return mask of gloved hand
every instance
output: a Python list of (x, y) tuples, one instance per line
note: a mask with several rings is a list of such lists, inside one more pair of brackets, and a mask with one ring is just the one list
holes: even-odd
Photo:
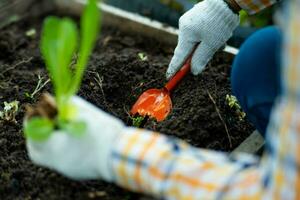
[(61, 131), (54, 132), (46, 142), (36, 142), (28, 138), (26, 142), (30, 159), (36, 164), (55, 170), (68, 177), (76, 180), (93, 179), (101, 179), (110, 182), (112, 181), (112, 173), (109, 164), (110, 153), (115, 141), (126, 128), (120, 120), (106, 113), (84, 100), (78, 97), (73, 97), (72, 101), (75, 106), (76, 104), (78, 111), (77, 120), (86, 122), (87, 128), (85, 133), (81, 136), (75, 137), (74, 135)]
[(231, 37), (234, 30), (239, 25), (239, 16), (233, 12), (223, 0), (205, 0), (197, 4), (180, 18), (179, 23), (179, 33), (178, 44), (175, 50), (174, 55), (171, 61), (166, 75), (168, 79), (174, 75), (182, 66), (195, 47), (195, 45), (201, 42), (193, 54), (191, 65), (191, 70), (194, 75), (198, 75), (212, 58), (216, 51), (220, 49), (227, 41)]

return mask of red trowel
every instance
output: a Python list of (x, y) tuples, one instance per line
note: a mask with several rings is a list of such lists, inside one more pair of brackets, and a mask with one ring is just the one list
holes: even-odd
[(140, 116), (153, 118), (157, 120), (158, 122), (162, 121), (167, 117), (170, 112), (172, 108), (172, 103), (171, 99), (170, 94), (173, 90), (178, 84), (185, 76), (185, 75), (189, 73), (191, 68), (191, 55), (186, 61), (182, 68), (172, 77), (162, 89), (150, 89), (144, 92), (133, 106), (131, 110), (131, 113), (133, 116), (138, 115)]

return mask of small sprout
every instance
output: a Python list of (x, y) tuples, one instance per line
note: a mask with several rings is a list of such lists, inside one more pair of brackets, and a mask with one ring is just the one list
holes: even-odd
[(25, 95), (27, 98), (32, 99), (33, 99), (35, 95), (43, 89), (50, 81), (50, 79), (48, 79), (45, 81), (44, 82), (44, 78), (39, 75), (38, 76), (38, 81), (37, 85), (35, 89), (32, 93), (26, 92)]
[(17, 101), (13, 101), (9, 103), (5, 102), (4, 103), (4, 107), (3, 111), (0, 111), (0, 119), (8, 122), (12, 122), (16, 123), (17, 122), (15, 118), (19, 109), (19, 102)]
[(24, 93), (26, 94), (24, 94), (26, 98), (31, 99), (33, 98), (31, 94), (27, 92)]
[(0, 178), (2, 181), (9, 182), (11, 179), (12, 174), (8, 172), (3, 172), (0, 174)]
[(236, 97), (232, 95), (228, 95), (227, 93), (226, 98), (226, 100), (230, 108), (236, 108), (241, 109), (241, 108), (238, 102)]
[(239, 120), (242, 121), (245, 119), (246, 115), (246, 113), (242, 111), (241, 110), (238, 114)]
[(237, 98), (235, 96), (231, 95), (228, 95), (227, 93), (226, 97), (226, 101), (229, 107), (234, 110), (240, 121), (244, 120), (245, 116), (246, 118), (246, 113), (242, 111), (242, 109), (238, 102)]
[(32, 29), (29, 29), (28, 32), (27, 30), (25, 34), (27, 37), (34, 38), (36, 35), (36, 31), (33, 27)]
[(137, 117), (133, 117), (131, 118), (132, 120), (132, 125), (135, 127), (139, 128), (142, 124), (145, 118), (146, 117), (138, 116)]
[(147, 57), (144, 53), (140, 52), (139, 54), (138, 52), (138, 56), (141, 61), (147, 61), (148, 59), (148, 55)]

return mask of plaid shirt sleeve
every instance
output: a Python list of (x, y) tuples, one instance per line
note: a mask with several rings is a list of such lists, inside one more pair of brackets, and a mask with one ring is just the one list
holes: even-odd
[(267, 132), (266, 149), (262, 160), (250, 155), (240, 154), (230, 157), (224, 153), (195, 148), (180, 140), (144, 130), (129, 128), (114, 145), (111, 158), (111, 168), (113, 172), (115, 183), (130, 190), (149, 194), (161, 198), (173, 200), (226, 199), (300, 199), (300, 81), (300, 0), (293, 0), (290, 6), (289, 20), (287, 23), (285, 45), (285, 58), (283, 70), (283, 92), (276, 103)]
[(277, 2), (279, 1), (277, 0), (236, 0), (237, 4), (239, 4), (240, 7), (248, 13), (250, 14), (254, 14), (272, 5)]

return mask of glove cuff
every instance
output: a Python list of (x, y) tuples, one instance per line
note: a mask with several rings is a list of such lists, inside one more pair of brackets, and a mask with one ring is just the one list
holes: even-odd
[(240, 12), (241, 8), (235, 1), (236, 0), (224, 0), (224, 1), (228, 6), (235, 14), (239, 15), (239, 10)]
[(97, 166), (99, 167), (98, 169), (100, 174), (100, 178), (105, 181), (108, 182), (113, 182), (114, 178), (114, 175), (112, 169), (112, 162), (111, 164), (112, 156), (113, 148), (114, 148), (116, 143), (121, 136), (123, 130), (118, 127), (114, 127), (117, 129), (121, 129), (120, 130), (113, 132), (110, 133), (112, 134), (106, 134), (105, 143), (104, 147), (100, 148), (102, 149), (100, 153), (99, 151), (99, 158), (97, 159), (99, 162)]

